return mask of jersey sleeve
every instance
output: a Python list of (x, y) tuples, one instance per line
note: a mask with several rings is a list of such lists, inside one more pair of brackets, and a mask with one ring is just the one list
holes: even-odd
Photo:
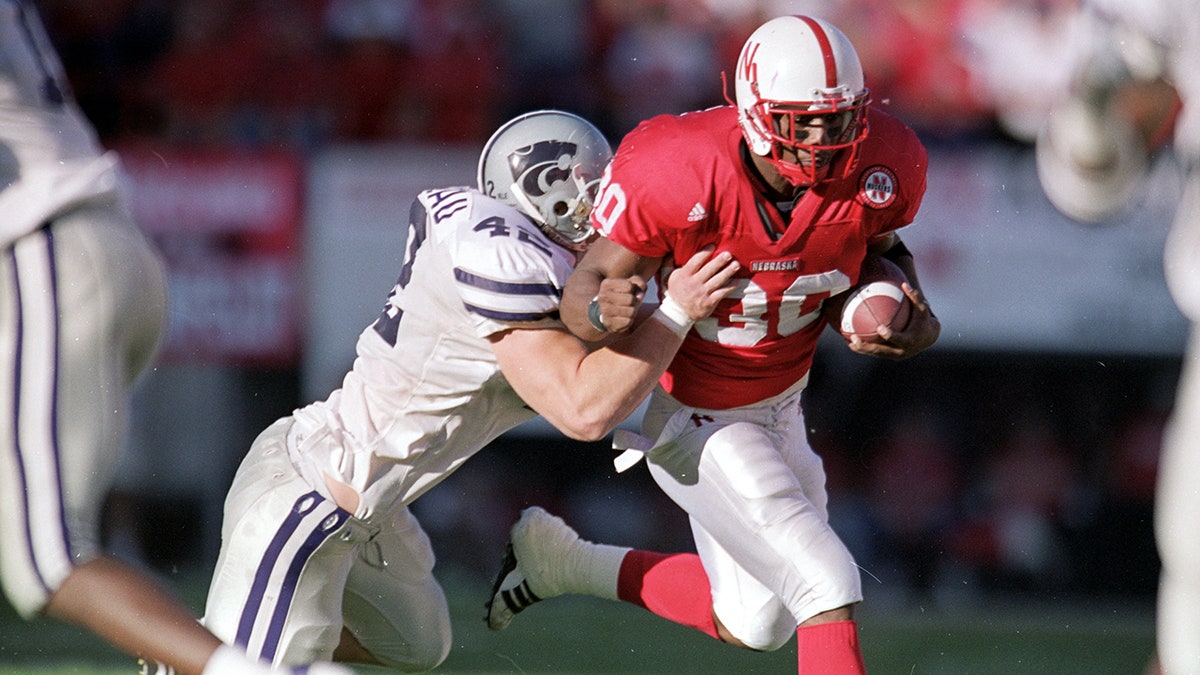
[(866, 207), (866, 222), (869, 240), (877, 240), (912, 223), (920, 209), (927, 187), (928, 154), (926, 149), (912, 129), (897, 119), (878, 111), (872, 111), (870, 147), (859, 162), (864, 167), (862, 180), (869, 180), (881, 170), (886, 179), (894, 183), (895, 197), (882, 207), (873, 208), (872, 200), (866, 197), (868, 185), (859, 185), (859, 198)]
[(696, 190), (690, 189), (687, 168), (676, 163), (681, 154), (674, 145), (676, 141), (667, 127), (674, 122), (670, 116), (661, 116), (642, 123), (623, 139), (605, 175), (593, 214), (593, 224), (602, 235), (638, 255), (649, 257), (664, 257), (673, 251), (679, 232), (691, 226), (686, 218), (692, 205), (682, 204), (682, 195), (694, 194)]
[(918, 139), (915, 134), (910, 132), (909, 137), (908, 152), (904, 153), (906, 160), (901, 165), (901, 170), (904, 177), (901, 187), (901, 200), (903, 205), (897, 219), (904, 226), (914, 221), (922, 203), (927, 187), (927, 176), (928, 158), (926, 149)]
[(454, 284), (464, 308), (472, 319), (477, 336), (485, 338), (511, 328), (545, 328), (562, 327), (559, 312), (563, 285), (573, 266), (573, 259), (567, 251), (553, 243), (534, 225), (516, 210), (476, 193), (469, 216), (460, 221), (453, 259)]

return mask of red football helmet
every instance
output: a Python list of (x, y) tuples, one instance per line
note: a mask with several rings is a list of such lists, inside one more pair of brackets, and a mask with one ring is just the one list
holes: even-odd
[[(738, 59), (735, 82), (736, 105), (743, 134), (752, 152), (767, 159), (793, 185), (809, 185), (830, 177), (849, 175), (856, 162), (857, 148), (867, 134), (866, 110), (870, 100), (858, 55), (848, 38), (837, 28), (824, 20), (806, 16), (785, 16), (773, 19), (760, 26), (747, 40)], [(824, 130), (818, 142), (811, 142), (809, 132), (816, 119)], [(833, 164), (841, 168), (836, 174), (826, 168)], [(790, 149), (795, 159), (784, 156)]]

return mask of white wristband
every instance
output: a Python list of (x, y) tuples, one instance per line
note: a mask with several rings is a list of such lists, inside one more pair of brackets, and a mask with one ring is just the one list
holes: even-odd
[(680, 338), (684, 338), (695, 322), (681, 306), (668, 295), (665, 294), (659, 306), (650, 317), (656, 319), (667, 327)]

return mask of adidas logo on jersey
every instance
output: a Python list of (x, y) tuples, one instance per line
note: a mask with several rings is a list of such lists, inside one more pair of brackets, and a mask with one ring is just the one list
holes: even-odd
[(687, 218), (688, 222), (696, 222), (702, 220), (707, 216), (707, 212), (703, 205), (697, 202), (692, 208)]

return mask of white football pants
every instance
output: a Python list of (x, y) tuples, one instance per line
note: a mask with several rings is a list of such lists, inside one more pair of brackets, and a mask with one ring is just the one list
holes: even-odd
[(119, 451), (132, 381), (151, 361), (164, 327), (166, 316), (166, 280), (157, 255), (117, 199), (95, 200), (57, 217), (48, 226), (24, 236), (0, 252), (0, 573), (5, 593), (19, 613), (28, 618), (37, 614), (74, 568), (100, 555), (100, 513)]
[(646, 456), (651, 473), (658, 485), (689, 514), (696, 546), (712, 588), (714, 613), (732, 634), (753, 649), (776, 650), (793, 636), (799, 623), (819, 613), (861, 601), (861, 578), (851, 554), (828, 523), (823, 463), (809, 445), (799, 400), (807, 377), (787, 392), (759, 404), (728, 410), (686, 408), (658, 389), (652, 396), (643, 423), (646, 436), (657, 441)]
[(380, 526), (372, 529), (317, 492), (298, 473), (288, 455), (286, 440), (292, 421), (286, 417), (266, 429), (253, 444), (236, 475), (226, 501), (220, 553), (209, 592), (203, 624), (219, 637), (276, 666), (331, 660), (344, 624), (363, 647), (388, 666), (407, 671), (426, 671), (438, 666), (447, 656), (452, 642), (449, 611), (442, 589), (433, 576), (434, 556), (428, 537), (407, 508), (401, 508)]
[(1155, 534), (1162, 565), (1158, 598), (1157, 627), (1157, 651), (1165, 675), (1200, 673), (1200, 538), (1197, 534), (1197, 525), (1200, 521), (1200, 167), (1193, 165), (1165, 250), (1166, 274), (1174, 300), (1193, 322), (1170, 422), (1165, 434), (1155, 501)]

